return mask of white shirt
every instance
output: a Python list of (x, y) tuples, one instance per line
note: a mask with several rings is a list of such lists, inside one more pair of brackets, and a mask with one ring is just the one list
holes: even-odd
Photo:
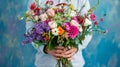
[[(44, 45), (41, 45), (37, 50), (38, 52), (36, 54), (35, 66), (38, 67), (56, 67), (54, 66), (58, 63), (57, 62), (51, 55), (47, 54), (46, 55), (43, 51)], [(73, 67), (83, 67), (85, 63), (85, 62), (82, 55), (82, 49), (86, 48), (86, 47), (90, 41), (92, 37), (92, 35), (89, 35), (85, 37), (85, 40), (84, 40), (82, 45), (79, 45), (79, 47), (78, 52), (74, 55), (72, 60), (71, 60)], [(82, 15), (86, 13), (87, 13), (87, 12), (90, 8), (89, 1), (87, 0), (72, 0), (72, 2), (71, 2), (75, 7), (77, 10), (80, 10), (81, 8), (85, 3), (86, 1), (86, 6), (82, 9), (81, 14), (82, 12)], [(27, 22), (26, 24), (26, 28), (27, 30), (33, 26), (33, 23), (31, 22)], [(56, 4), (60, 2), (60, 3), (65, 2), (67, 1), (65, 0), (53, 0), (55, 4)], [(43, 2), (43, 3), (47, 0), (39, 0), (39, 3)], [(34, 2), (32, 1), (34, 0), (30, 0), (29, 4), (30, 6), (30, 3)]]

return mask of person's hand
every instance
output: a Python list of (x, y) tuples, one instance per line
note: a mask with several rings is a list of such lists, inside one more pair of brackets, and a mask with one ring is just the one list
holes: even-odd
[(65, 48), (61, 46), (58, 46), (54, 48), (55, 49), (49, 50), (47, 49), (46, 51), (47, 53), (52, 55), (56, 60), (59, 60), (61, 56), (62, 57), (65, 50)]
[(66, 49), (66, 51), (64, 51), (63, 56), (63, 57), (69, 59), (67, 60), (72, 60), (73, 57), (77, 51), (77, 48), (73, 47), (70, 49)]

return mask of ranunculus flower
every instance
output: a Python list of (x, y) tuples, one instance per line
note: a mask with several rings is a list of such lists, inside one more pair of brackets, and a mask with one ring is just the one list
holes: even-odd
[(86, 17), (84, 24), (84, 26), (92, 25), (92, 22), (88, 19)]
[(54, 28), (53, 30), (52, 28), (52, 34), (56, 36), (58, 35), (58, 28)]
[(94, 24), (97, 25), (98, 25), (98, 21), (95, 21)]
[(73, 39), (76, 38), (76, 37), (79, 33), (79, 29), (75, 26), (71, 25), (70, 28), (70, 30), (68, 32), (69, 37)]
[(95, 14), (91, 13), (93, 14), (90, 14), (90, 19), (93, 21), (97, 20), (96, 19), (96, 18)]
[(31, 10), (33, 10), (37, 7), (35, 3), (32, 3), (30, 7)]
[(42, 14), (39, 16), (42, 21), (43, 21), (47, 20), (48, 17), (46, 13)]
[(40, 13), (40, 7), (39, 9), (38, 7), (34, 9), (34, 15), (39, 15)]
[(47, 15), (51, 17), (55, 16), (55, 11), (52, 9), (48, 9), (46, 12)]
[(78, 27), (79, 25), (79, 24), (76, 20), (72, 20), (70, 23), (70, 24), (75, 26)]
[(51, 21), (47, 23), (49, 24), (47, 25), (49, 25), (51, 29), (56, 28), (57, 28), (57, 23), (55, 21)]

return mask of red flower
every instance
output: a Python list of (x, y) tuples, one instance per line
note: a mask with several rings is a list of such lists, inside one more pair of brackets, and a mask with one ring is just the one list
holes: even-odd
[(37, 7), (35, 3), (32, 3), (30, 7), (31, 10), (33, 10)]
[(97, 25), (98, 25), (98, 21), (95, 21), (94, 24)]
[(47, 0), (46, 3), (47, 4), (53, 5), (52, 4), (54, 3), (53, 0)]
[(102, 21), (104, 21), (104, 17), (103, 17), (99, 19)]
[(64, 6), (68, 4), (65, 3), (60, 3), (55, 6), (58, 6), (63, 5)]
[(35, 8), (34, 13), (35, 15), (39, 15), (40, 13), (40, 8), (36, 7), (38, 8)]
[(94, 15), (93, 12), (90, 16), (90, 19), (93, 21), (97, 20), (96, 19), (95, 13)]
[(85, 18), (81, 16), (76, 16), (80, 25), (81, 24), (85, 21)]

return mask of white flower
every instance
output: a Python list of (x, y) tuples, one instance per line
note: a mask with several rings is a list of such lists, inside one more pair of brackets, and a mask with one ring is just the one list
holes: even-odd
[(78, 27), (79, 25), (79, 24), (76, 20), (72, 20), (70, 23), (70, 24), (75, 26)]
[(76, 12), (75, 11), (72, 11), (70, 12), (70, 16), (73, 16), (71, 17), (76, 16)]
[(48, 17), (46, 13), (45, 13), (43, 14), (42, 14), (39, 16), (42, 21), (45, 21)]
[(34, 17), (37, 22), (39, 18), (38, 16), (37, 16)]
[(84, 26), (92, 25), (92, 22), (88, 19), (86, 17), (84, 24)]
[(52, 34), (56, 36), (58, 35), (58, 28), (54, 28), (53, 30), (52, 28)]
[(79, 31), (82, 32), (83, 30), (81, 25), (79, 25)]
[(48, 26), (49, 25), (51, 29), (56, 28), (57, 28), (57, 23), (54, 21), (50, 21), (52, 22), (48, 22)]

